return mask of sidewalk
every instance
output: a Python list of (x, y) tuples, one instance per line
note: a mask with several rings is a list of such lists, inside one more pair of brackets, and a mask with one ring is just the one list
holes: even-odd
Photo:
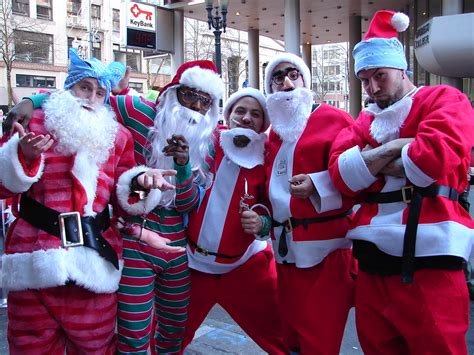
[[(186, 355), (209, 355), (232, 354), (258, 355), (265, 354), (233, 321), (221, 307), (214, 307), (203, 324), (199, 329), (193, 341), (188, 347), (184, 353)], [(345, 355), (358, 355), (363, 354), (357, 339), (354, 322), (354, 313), (352, 309), (350, 313), (345, 332), (340, 354)], [(0, 354), (8, 354), (8, 348), (6, 338), (7, 313), (6, 308), (0, 308)], [(474, 329), (472, 324), (474, 323), (474, 301), (470, 301), (470, 327), (466, 337), (468, 346), (468, 354), (474, 354)]]

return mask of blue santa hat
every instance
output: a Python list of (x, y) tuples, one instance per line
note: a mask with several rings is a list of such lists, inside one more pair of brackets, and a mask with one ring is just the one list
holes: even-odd
[(100, 87), (104, 88), (106, 91), (106, 101), (107, 103), (111, 91), (119, 82), (125, 73), (126, 67), (121, 63), (117, 62), (113, 62), (106, 66), (95, 58), (91, 58), (85, 60), (79, 57), (76, 49), (70, 47), (69, 52), (70, 60), (67, 77), (64, 85), (64, 89), (68, 89), (70, 88), (85, 78), (93, 78), (97, 80)]
[(352, 54), (355, 62), (354, 67), (356, 75), (363, 70), (386, 67), (404, 70), (408, 67), (403, 46), (397, 37), (399, 32), (403, 32), (408, 28), (409, 22), (408, 16), (404, 14), (386, 10), (381, 10), (376, 12), (369, 26), (369, 29), (361, 42), (355, 46)]

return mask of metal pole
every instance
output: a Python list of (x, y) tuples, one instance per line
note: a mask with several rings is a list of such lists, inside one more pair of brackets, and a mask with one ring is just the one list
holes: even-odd
[(87, 27), (88, 35), (88, 42), (89, 44), (88, 48), (88, 52), (87, 54), (90, 59), (92, 56), (92, 47), (93, 43), (92, 32), (92, 17), (91, 8), (92, 10), (91, 4), (91, 0), (88, 0), (88, 17), (89, 15), (88, 24), (88, 29)]
[(216, 61), (216, 65), (219, 76), (222, 72), (221, 67), (221, 31), (217, 29), (214, 31), (215, 39), (215, 45)]

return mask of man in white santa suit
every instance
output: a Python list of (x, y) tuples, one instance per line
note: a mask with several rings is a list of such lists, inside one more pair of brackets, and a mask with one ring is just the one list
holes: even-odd
[(115, 330), (118, 286), (122, 268), (120, 235), (110, 224), (108, 202), (113, 203), (117, 211), (115, 186), (121, 174), (135, 165), (133, 154), (133, 141), (129, 132), (116, 122), (113, 112), (104, 103), (108, 99), (111, 88), (117, 84), (126, 69), (123, 65), (115, 62), (106, 67), (96, 59), (83, 60), (71, 49), (69, 70), (64, 89), (55, 93), (45, 102), (43, 110), (35, 110), (25, 130), (18, 122), (13, 125), (16, 133), (0, 147), (0, 198), (20, 196), (20, 209), (15, 212), (17, 218), (10, 228), (8, 233), (2, 271), (3, 287), (10, 290), (8, 297), (8, 331), (9, 351), (13, 354), (62, 354), (66, 353), (115, 354)]
[(246, 222), (245, 213), (250, 209), (260, 209), (265, 214), (266, 207), (259, 204), (265, 199), (265, 184), (264, 155), (266, 136), (263, 132), (268, 128), (269, 122), (265, 99), (261, 92), (252, 88), (245, 88), (231, 95), (224, 106), (224, 117), (231, 128), (220, 127), (216, 132), (211, 170), (214, 176), (213, 184), (205, 193), (198, 207), (190, 213), (189, 217), (187, 250), (192, 282), (190, 303), (188, 313), (183, 350), (192, 340), (196, 331), (214, 305), (220, 304), (249, 336), (264, 350), (271, 354), (286, 354), (282, 339), (277, 303), (276, 286), (276, 271), (271, 247), (263, 239), (267, 239), (269, 230), (255, 229), (251, 221)]
[(326, 104), (314, 105), (310, 86), (311, 80), (309, 70), (301, 58), (289, 53), (284, 53), (272, 59), (266, 68), (265, 87), (267, 94), (267, 104), (271, 125), (269, 141), (269, 157), (266, 163), (267, 189), (272, 211), (273, 223), (272, 239), (275, 259), (277, 263), (279, 312), (282, 319), (284, 340), (288, 350), (296, 350), (303, 354), (338, 354), (349, 310), (353, 303), (353, 286), (356, 268), (351, 252), (351, 242), (344, 238), (350, 223), (352, 201), (343, 199), (332, 184), (327, 171), (328, 154), (333, 140), (340, 130), (353, 124), (352, 118), (345, 113)]
[(364, 201), (357, 212), (347, 236), (354, 241), (354, 253), (360, 268), (356, 288), (356, 320), (359, 339), (365, 354), (467, 354), (465, 335), (468, 328), (469, 299), (462, 268), (463, 260), (467, 260), (471, 251), (473, 221), (458, 202), (458, 194), (466, 188), (471, 149), (474, 139), (474, 115), (466, 95), (449, 86), (415, 87), (408, 78), (405, 54), (402, 44), (397, 40), (397, 32), (407, 29), (409, 21), (406, 15), (384, 10), (376, 13), (363, 40), (354, 47), (355, 71), (368, 95), (374, 102), (361, 112), (354, 126), (341, 131), (334, 144), (330, 160), (330, 172), (336, 187), (344, 194), (360, 197)]

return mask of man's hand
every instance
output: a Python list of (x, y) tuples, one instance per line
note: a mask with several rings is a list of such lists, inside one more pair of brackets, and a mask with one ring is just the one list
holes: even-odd
[(54, 142), (50, 135), (35, 135), (33, 132), (25, 133), (25, 129), (19, 123), (15, 122), (13, 125), (13, 131), (19, 132), (19, 145), (22, 152), (26, 160), (26, 163), (29, 164), (41, 156), (42, 153), (47, 151), (51, 147)]
[(127, 66), (126, 70), (122, 78), (119, 82), (117, 86), (111, 90), (112, 94), (116, 95), (121, 93), (123, 91), (128, 88), (129, 84), (129, 79), (131, 70), (131, 66)]
[(389, 163), (381, 170), (380, 171), (381, 174), (402, 178), (406, 178), (406, 174), (403, 163), (402, 158), (397, 158)]
[(115, 223), (116, 228), (120, 231), (141, 241), (146, 243), (150, 246), (158, 250), (160, 250), (166, 253), (176, 253), (185, 251), (185, 247), (170, 246), (167, 244), (171, 243), (171, 240), (160, 236), (159, 234), (150, 230), (143, 228), (140, 224), (127, 221), (122, 217), (118, 217)]
[(177, 174), (176, 170), (151, 169), (137, 177), (137, 184), (144, 188), (145, 190), (156, 189), (163, 191), (171, 190), (175, 189), (175, 186), (171, 184), (167, 181), (165, 179), (166, 176), (173, 176)]
[(259, 215), (254, 211), (252, 210), (246, 210), (241, 213), (241, 221), (242, 227), (245, 233), (249, 234), (254, 235), (258, 234), (261, 231), (262, 227), (262, 222)]
[(177, 246), (170, 246), (171, 240), (163, 237), (156, 233), (150, 230), (143, 228), (141, 234), (140, 240), (146, 243), (151, 247), (166, 253), (174, 253), (185, 252), (185, 248)]
[(15, 122), (19, 122), (23, 127), (27, 127), (32, 116), (33, 112), (33, 105), (32, 101), (28, 99), (24, 99), (17, 104), (8, 112), (6, 117), (3, 123), (3, 133), (10, 137), (14, 132), (13, 127)]
[(163, 152), (165, 156), (172, 156), (175, 162), (179, 165), (184, 165), (188, 162), (189, 158), (189, 146), (187, 141), (184, 136), (180, 135), (172, 135), (172, 137), (167, 139), (168, 145), (163, 148)]
[(313, 183), (309, 175), (305, 174), (299, 174), (294, 176), (289, 179), (289, 185), (290, 183), (289, 190), (291, 195), (298, 198), (305, 199), (311, 196), (316, 191)]

